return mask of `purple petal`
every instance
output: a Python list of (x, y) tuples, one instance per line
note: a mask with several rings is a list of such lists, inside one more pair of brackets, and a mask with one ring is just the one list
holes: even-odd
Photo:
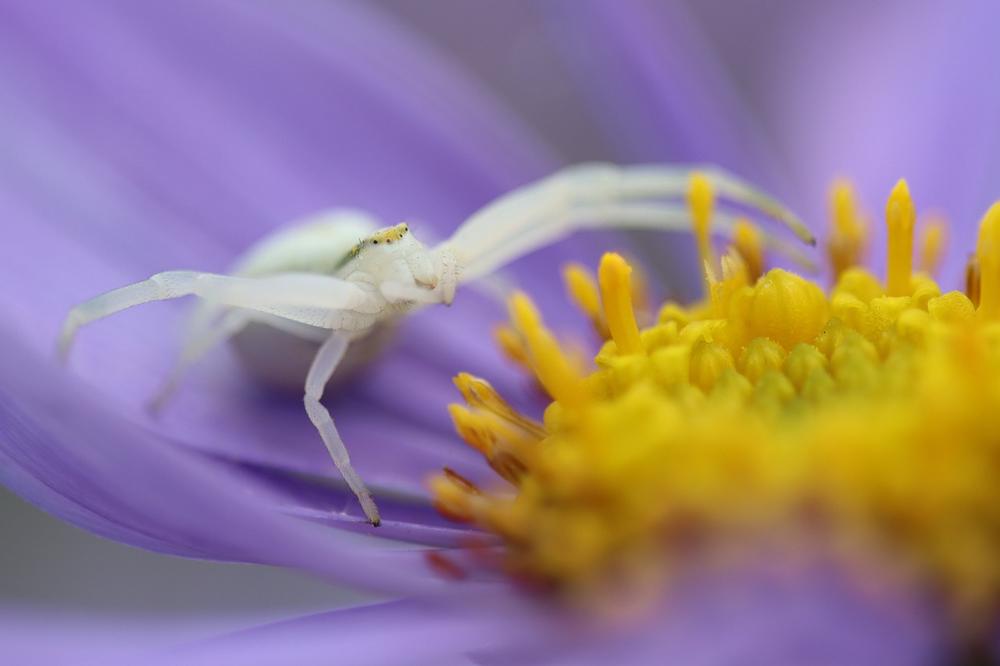
[(814, 571), (793, 576), (727, 576), (683, 586), (661, 616), (604, 639), (599, 644), (567, 645), (561, 654), (523, 663), (554, 664), (603, 664), (611, 660), (625, 664), (680, 663), (696, 666), (791, 666), (796, 664), (872, 666), (934, 664), (940, 649), (930, 618), (898, 598), (881, 599), (857, 589), (849, 582), (825, 572)]
[[(665, 608), (648, 615), (625, 614), (616, 621), (563, 612), (556, 606), (497, 589), (447, 598), (413, 600), (316, 616), (244, 633), (196, 648), (191, 652), (209, 663), (239, 663), (234, 657), (254, 649), (278, 663), (282, 657), (306, 662), (329, 652), (334, 642), (349, 663), (468, 663), (459, 660), (491, 666), (509, 664), (624, 664), (679, 663), (693, 666), (827, 664), (917, 665), (937, 663), (942, 650), (941, 635), (930, 623), (935, 617), (903, 592), (865, 587), (828, 569), (815, 567), (797, 571), (732, 573), (688, 580), (672, 592)], [(421, 632), (420, 646), (413, 646), (405, 637), (412, 631)]]
[(623, 161), (692, 161), (717, 163), (751, 176), (762, 184), (770, 184), (776, 164), (757, 123), (698, 25), (680, 3), (656, 3), (645, 0), (629, 0), (614, 3), (597, 1), (587, 2), (555, 2), (545, 4), (551, 36), (564, 51), (566, 65), (577, 78), (578, 85), (590, 94), (591, 105)]
[(936, 663), (941, 650), (940, 635), (931, 623), (935, 618), (903, 593), (860, 589), (856, 583), (825, 569), (794, 572), (746, 572), (689, 579), (672, 591), (662, 611), (643, 617), (625, 614), (617, 624), (601, 626), (546, 622), (531, 611), (521, 612), (522, 621), (535, 622), (541, 631), (549, 632), (548, 641), (531, 643), (529, 637), (521, 637), (527, 646), (498, 652), (481, 662), (488, 665), (513, 664), (561, 665), (678, 663), (694, 666), (760, 665), (779, 666), (799, 664), (908, 665)]
[[(588, 94), (588, 109), (595, 114), (617, 160), (628, 162), (676, 162), (711, 163), (724, 166), (779, 195), (788, 192), (782, 164), (768, 144), (767, 137), (714, 50), (682, 3), (660, 3), (644, 0), (574, 2), (570, 0), (543, 4), (549, 36), (563, 52), (565, 65), (574, 76), (578, 87)], [(654, 274), (658, 283), (672, 286), (670, 297), (689, 300), (698, 296), (701, 286), (695, 278), (700, 274), (692, 239), (676, 235), (667, 240), (647, 235), (634, 252)]]
[[(29, 422), (7, 453), (6, 477), (23, 494), (63, 516), (106, 534), (159, 549), (213, 555), (214, 540), (199, 544), (180, 526), (157, 524), (145, 535), (137, 516), (112, 514), (138, 500), (124, 494), (143, 485), (118, 483), (133, 470), (106, 462), (66, 470), (63, 449), (77, 450), (76, 433), (64, 424), (44, 421), (75, 394), (85, 395), (110, 449), (135, 445), (136, 433), (244, 461), (336, 477), (296, 398), (284, 402), (248, 394), (246, 377), (220, 359), (206, 369), (210, 390), (197, 390), (161, 423), (150, 422), (140, 409), (170, 362), (175, 308), (152, 306), (99, 326), (82, 337), (70, 376), (47, 368), (51, 399), (31, 405), (18, 376), (51, 359), (54, 334), (68, 307), (84, 298), (167, 267), (223, 269), (248, 243), (280, 221), (330, 204), (365, 206), (392, 219), (416, 214), (440, 232), (495, 195), (548, 169), (549, 157), (488, 95), (420, 41), (363, 4), (303, 4), (287, 9), (266, 3), (137, 5), (123, 1), (71, 6), (58, 13), (22, 2), (0, 3), (0, 93), (6, 116), (0, 128), (0, 219), (6, 220), (0, 258), (5, 280), (0, 295), (11, 349), (23, 349), (23, 365), (7, 378), (9, 416)], [(451, 433), (443, 406), (453, 397), (449, 375), (404, 348), (396, 352), (370, 387), (333, 406), (349, 442), (357, 441), (361, 471), (397, 491), (423, 494), (423, 478), (443, 465), (483, 467)], [(440, 359), (451, 369), (500, 367), (496, 353), (488, 357), (490, 319), (479, 316), (473, 326), (459, 318), (423, 338), (465, 337)], [(390, 383), (415, 401), (411, 413), (383, 409), (399, 397), (387, 391)], [(76, 428), (94, 433), (78, 406)], [(227, 548), (220, 557), (251, 557)]]
[(387, 550), (382, 539), (370, 540), (335, 529), (320, 529), (286, 512), (287, 500), (253, 477), (189, 453), (140, 426), (125, 421), (81, 382), (71, 378), (0, 328), (0, 344), (6, 353), (0, 356), (0, 480), (18, 494), (55, 515), (104, 536), (142, 547), (181, 555), (274, 564), (299, 568), (342, 582), (383, 590), (433, 589), (444, 583), (427, 566), (420, 549)]
[(67, 611), (13, 606), (0, 607), (0, 661), (7, 664), (45, 665), (49, 666), (98, 664), (102, 666), (142, 663), (152, 655), (171, 649), (180, 643), (202, 639), (253, 624), (253, 618), (198, 616), (172, 617), (88, 613), (84, 615)]
[(233, 618), (217, 617), (193, 618), (184, 623), (176, 620), (97, 617), (45, 616), (19, 609), (0, 609), (0, 657), (5, 663), (86, 664), (175, 664), (220, 666), (253, 664), (281, 666), (335, 662), (360, 666), (402, 663), (413, 664), (468, 664), (466, 654), (482, 646), (496, 647), (518, 635), (502, 632), (505, 623), (478, 608), (469, 609), (454, 603), (430, 599), (400, 601), (340, 610), (264, 626), (212, 640), (193, 643), (185, 637), (196, 631), (203, 634), (211, 627), (233, 625)]
[[(942, 648), (926, 614), (904, 596), (866, 591), (828, 571), (814, 569), (793, 574), (745, 574), (693, 580), (674, 592), (666, 609), (649, 616), (626, 616), (615, 622), (562, 612), (559, 608), (495, 588), (477, 587), (457, 595), (404, 600), (319, 614), (257, 628), (171, 650), (162, 650), (163, 643), (149, 647), (150, 628), (120, 632), (118, 646), (104, 638), (114, 648), (134, 643), (137, 635), (147, 642), (143, 663), (226, 664), (312, 664), (330, 660), (353, 664), (417, 663), (444, 664), (623, 664), (680, 663), (694, 666), (815, 664), (908, 665), (936, 663)], [(38, 645), (39, 632), (23, 621), (0, 625), (3, 649), (29, 649), (21, 654), (76, 642), (78, 660), (110, 649), (102, 644), (100, 626), (84, 637), (58, 624), (46, 636), (64, 639)], [(8, 639), (2, 627), (19, 627)]]
[(996, 2), (869, 3), (855, 2), (808, 6), (797, 3), (777, 3), (769, 13), (740, 11), (730, 3), (716, 6), (715, 19), (720, 23), (719, 44), (754, 96), (753, 101), (797, 179), (798, 205), (818, 223), (826, 220), (826, 193), (831, 179), (842, 174), (856, 181), (876, 223), (873, 259), (884, 264), (881, 217), (889, 191), (897, 178), (907, 178), (919, 210), (941, 209), (953, 222), (954, 234), (942, 277), (950, 289), (960, 285), (964, 259), (974, 246), (977, 223), (986, 209), (1000, 194), (996, 179), (1000, 141), (1000, 73), (994, 64), (1000, 56), (994, 28), (1000, 18)]

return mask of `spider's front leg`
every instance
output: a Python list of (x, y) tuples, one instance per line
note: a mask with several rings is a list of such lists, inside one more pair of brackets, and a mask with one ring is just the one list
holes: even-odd
[(332, 330), (346, 328), (358, 329), (374, 323), (382, 313), (384, 303), (361, 285), (336, 278), (321, 275), (289, 273), (257, 278), (229, 276), (190, 271), (169, 271), (153, 275), (146, 280), (106, 292), (74, 307), (66, 317), (58, 341), (59, 356), (65, 361), (79, 328), (118, 312), (145, 303), (194, 295), (219, 305), (246, 309), (314, 327)]
[[(458, 262), (456, 273), (462, 282), (478, 279), (506, 264), (578, 231), (588, 229), (644, 229), (670, 231), (689, 231), (693, 227), (687, 200), (693, 176), (698, 175), (713, 188), (721, 208), (736, 206), (733, 211), (716, 211), (714, 227), (724, 233), (734, 227), (738, 209), (749, 209), (780, 222), (806, 243), (815, 243), (812, 234), (796, 216), (771, 197), (720, 169), (648, 165), (622, 167), (609, 164), (586, 164), (565, 169), (545, 179), (504, 196), (472, 215), (437, 251), (451, 251)], [(771, 235), (765, 235), (771, 247), (797, 261), (802, 257), (799, 253)]]
[(309, 370), (305, 385), (304, 405), (309, 418), (318, 431), (336, 467), (359, 501), (367, 519), (374, 526), (378, 526), (380, 522), (379, 512), (370, 492), (351, 464), (348, 452), (328, 410), (320, 401), (326, 385), (343, 358), (350, 341), (349, 337), (341, 332), (334, 332), (321, 346)]
[(391, 279), (381, 282), (377, 288), (389, 304), (433, 305), (440, 304), (449, 305), (453, 302), (459, 279), (458, 271), (459, 267), (454, 253), (447, 247), (440, 247), (427, 254), (429, 265), (433, 266), (433, 286), (428, 286), (402, 279)]

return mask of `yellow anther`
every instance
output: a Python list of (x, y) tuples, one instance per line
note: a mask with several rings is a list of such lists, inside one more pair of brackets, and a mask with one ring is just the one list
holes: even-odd
[(500, 396), (490, 383), (485, 380), (467, 373), (460, 373), (452, 380), (470, 407), (487, 410), (524, 431), (527, 436), (541, 439), (545, 434), (542, 425), (526, 417), (516, 410)]
[(571, 300), (590, 320), (593, 327), (601, 338), (606, 339), (610, 336), (601, 305), (601, 298), (596, 278), (589, 270), (578, 264), (574, 263), (566, 266), (563, 271), (564, 281)]
[(450, 475), (447, 470), (444, 474), (433, 477), (429, 480), (429, 487), (434, 500), (434, 505), (436, 509), (450, 519), (459, 522), (470, 522), (475, 518), (471, 500), (474, 493), (464, 482), (463, 478)]
[(1000, 317), (1000, 201), (992, 205), (982, 220), (979, 231), (977, 247), (977, 257), (980, 273), (979, 316), (984, 319), (995, 319)]
[(653, 306), (653, 302), (650, 294), (648, 278), (646, 274), (638, 263), (633, 262), (629, 264), (632, 268), (631, 281), (631, 290), (633, 309), (636, 314), (637, 321), (641, 323), (649, 323)]
[(922, 228), (919, 244), (919, 270), (929, 275), (934, 275), (940, 266), (947, 244), (947, 222), (942, 216), (932, 216)]
[(512, 483), (517, 483), (525, 468), (523, 453), (527, 451), (527, 444), (537, 441), (526, 435), (523, 430), (493, 413), (481, 410), (469, 409), (460, 405), (453, 404), (448, 407), (450, 415), (457, 432), (468, 444), (480, 452), (495, 471)]
[(706, 274), (706, 281), (713, 268), (714, 262), (710, 236), (710, 229), (714, 207), (714, 190), (709, 180), (702, 172), (695, 172), (690, 176), (688, 194), (688, 203), (699, 254), (700, 266)]
[(974, 306), (978, 307), (980, 299), (980, 293), (981, 275), (980, 266), (976, 255), (974, 253), (969, 255), (966, 265), (965, 272), (965, 293)]
[(523, 293), (518, 292), (509, 300), (510, 318), (526, 343), (529, 361), (540, 383), (554, 399), (569, 406), (579, 406), (587, 402), (587, 396), (582, 377), (575, 366), (549, 331), (544, 328), (539, 314), (531, 300)]
[(464, 406), (452, 403), (448, 408), (449, 414), (458, 433), (467, 443), (487, 457), (493, 455), (496, 439), (495, 433), (489, 428), (477, 414)]
[(830, 194), (830, 205), (832, 224), (832, 231), (828, 244), (828, 252), (835, 279), (848, 269), (859, 264), (863, 258), (867, 237), (867, 229), (859, 214), (852, 185), (847, 180), (838, 180), (833, 184)]
[(734, 361), (731, 354), (723, 347), (715, 343), (700, 341), (694, 345), (690, 353), (690, 377), (691, 383), (705, 391), (709, 391), (724, 371), (734, 367)]
[(905, 180), (899, 180), (892, 190), (886, 208), (886, 219), (888, 230), (888, 268), (887, 291), (890, 296), (909, 295), (912, 269), (914, 224), (916, 216), (914, 205)]
[(631, 268), (620, 255), (613, 253), (605, 253), (601, 260), (598, 271), (601, 294), (606, 322), (620, 354), (635, 354), (643, 352), (639, 331), (632, 305)]
[(494, 339), (496, 343), (506, 357), (520, 366), (526, 369), (530, 370), (531, 368), (527, 352), (524, 345), (524, 341), (514, 328), (507, 324), (503, 324), (494, 328)]
[(751, 335), (770, 338), (788, 349), (800, 342), (811, 342), (822, 330), (828, 318), (828, 305), (826, 297), (817, 285), (799, 276), (780, 269), (773, 269), (757, 282), (749, 306), (748, 321)]
[(754, 283), (763, 273), (764, 262), (762, 237), (760, 231), (755, 225), (745, 218), (740, 218), (735, 225), (733, 233), (733, 245), (746, 266), (749, 282)]
[(749, 381), (756, 383), (766, 372), (774, 370), (780, 370), (785, 359), (786, 353), (784, 349), (772, 340), (765, 338), (755, 338), (747, 345), (740, 357), (739, 370)]

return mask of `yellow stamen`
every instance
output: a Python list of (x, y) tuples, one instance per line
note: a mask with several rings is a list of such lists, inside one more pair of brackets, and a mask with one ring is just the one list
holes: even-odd
[(461, 405), (451, 404), (448, 408), (451, 419), (459, 435), (474, 448), (487, 457), (492, 456), (496, 440), (496, 435), (482, 423), (481, 419), (472, 411)]
[(531, 369), (527, 351), (524, 345), (524, 341), (514, 328), (506, 324), (498, 325), (494, 330), (494, 340), (505, 356), (518, 365), (530, 371)]
[(997, 202), (988, 210), (981, 223), (979, 231), (977, 247), (977, 258), (980, 271), (979, 316), (985, 319), (995, 319), (1000, 317), (1000, 202)]
[[(958, 631), (971, 635), (991, 629), (1000, 605), (1000, 488), (996, 481), (1000, 416), (1000, 201), (983, 218), (969, 292), (982, 290), (978, 314), (971, 298), (957, 291), (945, 292), (927, 275), (912, 275), (913, 205), (902, 181), (888, 200), (889, 289), (861, 265), (843, 269), (832, 292), (789, 271), (773, 270), (748, 285), (745, 261), (731, 248), (708, 299), (691, 306), (672, 304), (662, 309), (659, 324), (640, 331), (634, 318), (628, 263), (615, 254), (603, 257), (597, 284), (612, 340), (604, 344), (587, 376), (544, 326), (530, 301), (521, 294), (512, 299), (510, 338), (555, 401), (546, 407), (542, 424), (518, 413), (485, 381), (464, 374), (455, 379), (468, 407), (451, 406), (456, 428), (513, 487), (481, 488), (448, 471), (431, 482), (437, 506), (447, 515), (470, 522), (499, 539), (497, 566), (518, 579), (539, 584), (569, 603), (607, 600), (608, 593), (651, 588), (650, 579), (684, 573), (685, 568), (778, 547), (832, 547), (836, 556), (904, 563), (913, 580), (938, 593)], [(921, 243), (921, 267), (932, 267), (943, 238), (925, 235)], [(589, 277), (589, 310), (594, 311), (593, 278)], [(861, 245), (856, 235), (848, 247), (855, 257)], [(841, 217), (857, 224), (856, 212)]]
[(892, 190), (886, 208), (886, 218), (888, 230), (888, 268), (887, 291), (890, 296), (901, 296), (910, 294), (910, 281), (912, 270), (914, 224), (916, 216), (914, 206), (905, 180), (899, 180)]
[(706, 272), (706, 278), (711, 273), (714, 263), (710, 235), (710, 229), (714, 206), (714, 193), (712, 185), (706, 176), (699, 172), (695, 172), (690, 176), (688, 194), (688, 204), (692, 220), (693, 228), (698, 249), (701, 268)]
[(980, 286), (981, 282), (980, 267), (978, 260), (975, 253), (969, 255), (965, 269), (965, 293), (974, 306), (978, 307), (980, 299)]
[(510, 299), (509, 306), (511, 318), (515, 326), (526, 342), (529, 361), (540, 383), (555, 400), (570, 406), (580, 406), (587, 402), (587, 393), (581, 376), (572, 362), (549, 331), (543, 327), (540, 316), (532, 302), (525, 294), (518, 292)]
[(520, 428), (495, 414), (481, 410), (469, 409), (463, 406), (451, 404), (448, 410), (457, 432), (470, 445), (482, 454), (493, 469), (510, 482), (515, 484), (519, 482), (531, 453), (530, 447), (538, 441), (534, 438), (527, 435)]
[(640, 323), (647, 323), (651, 317), (652, 307), (652, 299), (649, 291), (647, 275), (638, 263), (631, 264), (632, 269), (631, 280), (631, 291), (633, 308), (637, 319)]
[(564, 281), (571, 300), (590, 320), (593, 327), (601, 338), (608, 339), (610, 335), (601, 305), (601, 299), (597, 281), (593, 274), (581, 265), (573, 263), (566, 266), (563, 271)]
[(760, 231), (755, 225), (745, 218), (741, 218), (736, 222), (733, 234), (733, 244), (747, 269), (749, 282), (753, 284), (763, 273), (764, 261), (762, 237)]
[(847, 180), (837, 180), (830, 191), (830, 204), (832, 223), (832, 231), (828, 244), (828, 254), (835, 280), (847, 269), (860, 263), (864, 254), (867, 232), (865, 225), (859, 214), (852, 185)]
[(945, 218), (938, 216), (934, 216), (927, 221), (922, 230), (920, 237), (920, 255), (919, 270), (929, 275), (934, 275), (939, 267), (947, 245), (947, 224)]
[(429, 482), (431, 492), (434, 498), (434, 504), (438, 511), (445, 515), (450, 519), (459, 522), (471, 522), (474, 518), (472, 503), (473, 497), (480, 495), (479, 489), (466, 479), (446, 467), (443, 474), (431, 478)]
[(539, 423), (522, 415), (501, 398), (491, 384), (485, 380), (466, 373), (459, 373), (454, 379), (455, 384), (468, 404), (472, 407), (486, 410), (502, 418), (511, 424), (524, 430), (527, 435), (539, 439), (544, 436), (544, 431)]
[(605, 253), (601, 260), (598, 273), (605, 316), (609, 330), (620, 354), (635, 354), (644, 352), (632, 304), (631, 268), (620, 255), (613, 253)]

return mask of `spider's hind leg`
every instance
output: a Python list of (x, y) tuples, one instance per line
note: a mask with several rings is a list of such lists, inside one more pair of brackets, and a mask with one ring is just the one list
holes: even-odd
[(241, 332), (252, 319), (249, 311), (238, 309), (224, 309), (214, 304), (206, 303), (200, 305), (193, 315), (187, 327), (182, 348), (167, 377), (147, 404), (148, 410), (155, 415), (159, 414), (165, 405), (172, 397), (187, 370), (211, 349)]

